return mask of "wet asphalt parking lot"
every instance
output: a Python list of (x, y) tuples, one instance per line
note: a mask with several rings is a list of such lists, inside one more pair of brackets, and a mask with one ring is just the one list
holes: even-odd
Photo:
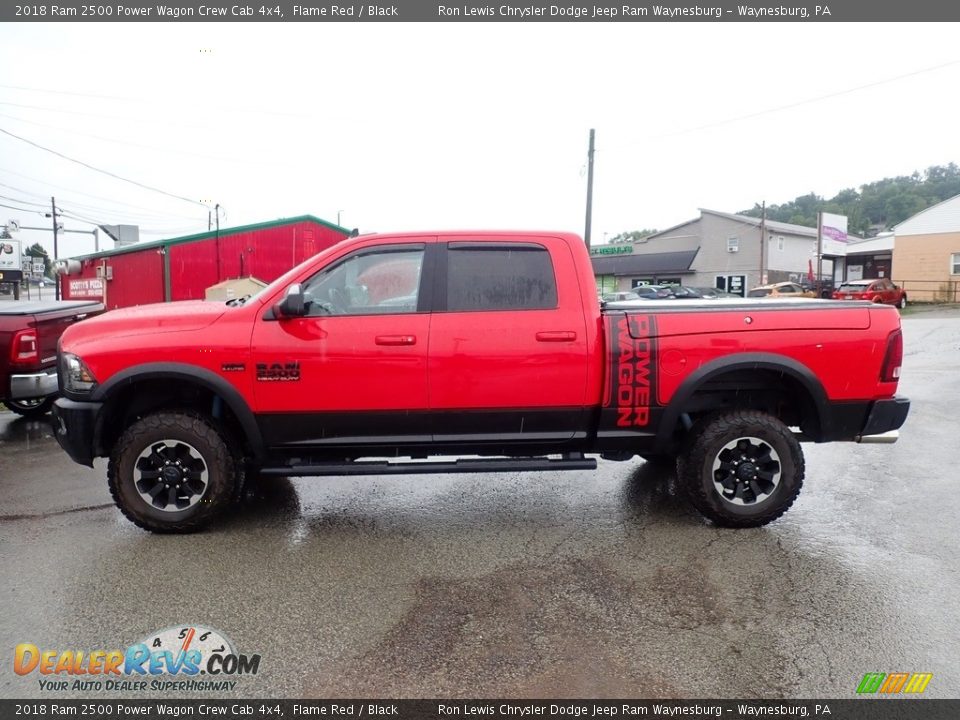
[[(102, 460), (93, 470), (73, 464), (56, 444), (46, 422), (29, 422), (0, 411), (0, 697), (43, 697), (36, 672), (24, 678), (13, 673), (13, 649), (24, 641), (52, 650), (123, 650), (164, 627), (198, 624), (221, 630), (243, 654), (261, 654), (260, 673), (237, 678), (235, 690), (210, 697), (851, 697), (864, 672), (933, 672), (926, 697), (960, 697), (960, 524), (960, 312), (920, 312), (904, 317), (906, 351), (901, 390), (914, 403), (897, 445), (806, 445), (807, 479), (799, 500), (782, 519), (760, 530), (724, 530), (708, 525), (679, 497), (671, 469), (642, 462), (601, 462), (598, 472), (297, 480), (276, 482), (269, 494), (200, 535), (154, 536), (129, 524), (111, 504)], [(57, 693), (46, 696), (152, 697), (152, 692)]]

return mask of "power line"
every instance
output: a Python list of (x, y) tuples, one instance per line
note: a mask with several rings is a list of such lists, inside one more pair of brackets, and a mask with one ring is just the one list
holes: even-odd
[(109, 171), (98, 168), (87, 163), (68, 156), (55, 150), (46, 147), (1, 128), (0, 132), (14, 138), (64, 159), (92, 170), (108, 176), (163, 195), (203, 207), (209, 210), (209, 206), (197, 201), (162, 190), (118, 175)]
[[(111, 210), (67, 200), (67, 204), (83, 211), (96, 213), (102, 216), (120, 216), (124, 221), (150, 224), (169, 219), (172, 217), (165, 214), (153, 214), (133, 213), (117, 210)], [(0, 195), (1, 198), (25, 204), (46, 207), (48, 203), (39, 203), (23, 199)], [(37, 197), (43, 197), (35, 194), (0, 182), (0, 186), (7, 187), (20, 192)], [(193, 220), (198, 224), (202, 223), (199, 219), (188, 216), (171, 216), (181, 219)], [(94, 224), (103, 224), (102, 220)]]
[(85, 97), (97, 99), (112, 100), (117, 100), (135, 102), (141, 102), (143, 99), (118, 96), (91, 94), (31, 87), (4, 84), (0, 84), (0, 88), (44, 93), (49, 94), (64, 95), (76, 97)]
[(38, 203), (26, 200), (20, 198), (16, 198), (3, 195), (0, 195), (0, 198), (11, 201), (16, 202), (22, 203), (28, 205), (33, 205), (41, 207), (46, 207), (46, 203)]
[(166, 148), (125, 141), (92, 134), (26, 119), (0, 112), (0, 116), (14, 121), (67, 133), (81, 137), (89, 138), (109, 143), (130, 147), (140, 148), (166, 154), (172, 153), (219, 162), (241, 163), (246, 165), (253, 164), (283, 168), (294, 167), (289, 163), (285, 163), (244, 158), (237, 158), (223, 157), (192, 152), (174, 148)]
[(0, 204), (0, 208), (1, 207), (17, 210), (22, 212), (33, 213), (44, 215), (43, 211), (36, 210), (8, 205), (4, 204)]
[[(101, 219), (95, 219), (86, 215), (70, 210), (58, 207), (58, 215), (82, 222), (97, 226), (107, 224)], [(196, 225), (192, 227), (182, 228), (170, 228), (159, 230), (155, 230), (140, 228), (140, 232), (144, 234), (150, 234), (169, 235), (184, 232), (197, 232)], [(197, 225), (202, 224), (198, 221)]]
[[(121, 207), (132, 208), (136, 210), (145, 210), (148, 214), (154, 211), (152, 208), (120, 202), (110, 198), (74, 190), (74, 189), (53, 183), (10, 170), (4, 168), (0, 168), (0, 172), (8, 173), (49, 187), (54, 188), (82, 196), (104, 201)], [(31, 192), (12, 186), (0, 183), (3, 186), (36, 197), (45, 197), (47, 196)], [(193, 216), (175, 213), (163, 214), (182, 219), (193, 220)], [(87, 205), (86, 207), (96, 210), (102, 210), (108, 213), (116, 213), (120, 211), (106, 210)], [(76, 205), (82, 205), (79, 203), (69, 201)]]
[(960, 60), (953, 60), (948, 62), (865, 84), (775, 107), (749, 113), (690, 128), (649, 136), (645, 140), (610, 148), (604, 148), (604, 150), (613, 150), (634, 147), (648, 141), (662, 139), (720, 127), (729, 124), (811, 104), (872, 88), (960, 64)]

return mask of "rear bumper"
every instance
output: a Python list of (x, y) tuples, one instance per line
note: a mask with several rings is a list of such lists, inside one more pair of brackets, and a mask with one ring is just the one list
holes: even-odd
[(97, 418), (103, 403), (79, 402), (60, 397), (56, 401), (52, 409), (52, 425), (55, 437), (60, 445), (75, 462), (91, 467), (93, 466), (93, 459), (96, 455), (96, 436)]
[(883, 435), (899, 429), (904, 423), (909, 412), (910, 404), (908, 398), (896, 397), (891, 399), (875, 401), (872, 406), (861, 433), (857, 440), (858, 442), (869, 441), (864, 438)]
[(24, 400), (45, 397), (56, 394), (59, 389), (56, 367), (43, 372), (27, 374), (16, 374), (10, 376), (10, 389), (9, 398), (15, 400)]
[(823, 426), (820, 436), (815, 439), (819, 442), (842, 441), (852, 441), (866, 443), (895, 443), (898, 436), (896, 432), (904, 423), (909, 412), (910, 402), (907, 398), (896, 397), (871, 402), (833, 403), (824, 408), (821, 415)]

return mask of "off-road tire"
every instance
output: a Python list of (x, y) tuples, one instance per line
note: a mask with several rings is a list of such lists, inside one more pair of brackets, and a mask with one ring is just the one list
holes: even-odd
[[(683, 451), (678, 460), (678, 481), (693, 506), (708, 519), (719, 526), (737, 528), (758, 527), (769, 523), (783, 515), (792, 505), (801, 490), (805, 468), (802, 449), (791, 431), (777, 418), (755, 410), (732, 410), (709, 415), (697, 422), (688, 435)], [(747, 440), (746, 447), (758, 448), (764, 444), (772, 448), (776, 463), (771, 460), (767, 466), (780, 465), (775, 488), (761, 499), (752, 502), (742, 499), (725, 499), (715, 483), (715, 479), (724, 477), (724, 470), (714, 470), (715, 461), (720, 464), (722, 457), (728, 457), (725, 447), (737, 440)]]
[[(190, 411), (165, 411), (142, 418), (126, 429), (117, 442), (111, 454), (108, 467), (108, 483), (112, 497), (123, 514), (137, 526), (155, 533), (188, 533), (203, 529), (229, 506), (234, 497), (237, 479), (236, 462), (223, 433), (215, 427), (209, 419)], [(184, 444), (196, 453), (205, 466), (206, 486), (196, 503), (180, 511), (157, 509), (147, 502), (137, 489), (135, 476), (138, 459), (149, 448), (165, 441)]]
[(22, 401), (14, 400), (5, 400), (4, 404), (8, 409), (17, 414), (27, 418), (37, 418), (46, 414), (53, 405), (55, 398), (51, 397), (31, 399)]

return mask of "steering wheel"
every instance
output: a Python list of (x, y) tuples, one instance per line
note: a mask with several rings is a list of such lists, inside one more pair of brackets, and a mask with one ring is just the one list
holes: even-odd
[(348, 303), (344, 291), (338, 288), (331, 288), (328, 292), (331, 307), (338, 313), (344, 313), (348, 308)]

